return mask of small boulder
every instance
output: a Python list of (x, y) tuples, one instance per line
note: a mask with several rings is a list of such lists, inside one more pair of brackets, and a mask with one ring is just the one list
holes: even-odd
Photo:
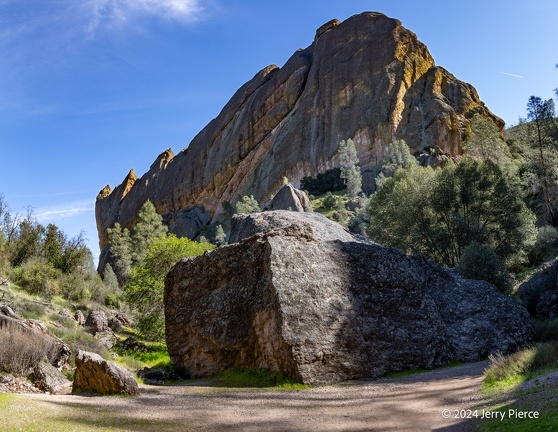
[(93, 337), (97, 340), (108, 349), (110, 350), (111, 349), (115, 346), (117, 342), (117, 338), (111, 329), (106, 329), (108, 330), (98, 331)]
[(92, 311), (88, 316), (85, 325), (86, 331), (94, 335), (98, 332), (101, 332), (109, 329), (108, 320), (106, 314), (102, 311)]
[(62, 395), (72, 394), (72, 382), (65, 377), (59, 370), (50, 364), (43, 362), (34, 368), (31, 378), (36, 387), (51, 394)]
[(83, 326), (84, 326), (86, 321), (82, 311), (81, 310), (77, 310), (74, 315), (74, 318), (78, 324), (78, 325)]
[(139, 395), (139, 388), (132, 373), (120, 366), (103, 359), (100, 355), (93, 353), (79, 350), (76, 355), (76, 368), (73, 386), (73, 393), (77, 392), (96, 393), (105, 395), (114, 394), (123, 394), (135, 396)]

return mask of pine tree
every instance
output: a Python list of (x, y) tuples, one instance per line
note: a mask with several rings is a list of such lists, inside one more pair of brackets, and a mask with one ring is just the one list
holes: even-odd
[(158, 214), (154, 206), (151, 201), (147, 200), (139, 211), (138, 216), (132, 230), (131, 239), (132, 260), (134, 265), (142, 262), (145, 257), (146, 252), (150, 244), (154, 239), (164, 237), (169, 229), (164, 225), (162, 216)]
[(362, 190), (362, 177), (358, 166), (359, 160), (355, 145), (352, 139), (348, 139), (347, 141), (341, 141), (339, 145), (338, 156), (339, 156), (341, 172), (341, 178), (344, 179), (347, 187), (347, 194), (352, 197), (357, 196)]

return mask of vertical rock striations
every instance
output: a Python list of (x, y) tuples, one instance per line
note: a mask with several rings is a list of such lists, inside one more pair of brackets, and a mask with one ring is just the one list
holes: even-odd
[(377, 13), (363, 13), (341, 22), (334, 20), (319, 28), (310, 47), (296, 51), (283, 67), (269, 66), (240, 88), (217, 116), (193, 140), (186, 149), (174, 156), (169, 149), (160, 155), (147, 173), (138, 179), (132, 171), (121, 185), (112, 190), (107, 186), (97, 197), (96, 214), (101, 250), (101, 268), (107, 260), (107, 229), (116, 222), (129, 227), (141, 206), (148, 198), (154, 203), (158, 212), (167, 218), (171, 232), (195, 235), (201, 226), (219, 214), (223, 200), (231, 201), (242, 195), (252, 195), (262, 203), (281, 188), (283, 176), (288, 176), (296, 187), (302, 177), (315, 175), (335, 166), (339, 141), (352, 137), (357, 147), (366, 191), (373, 190), (375, 176), (388, 143), (403, 137), (415, 152), (427, 147), (439, 147), (442, 152), (458, 157), (468, 120), (476, 112), (492, 117), (501, 127), (503, 123), (486, 108), (473, 87), (458, 80), (444, 69), (436, 66), (426, 47), (398, 21)]

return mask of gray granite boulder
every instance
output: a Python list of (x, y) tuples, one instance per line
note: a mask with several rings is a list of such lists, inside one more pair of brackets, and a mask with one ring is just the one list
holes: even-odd
[(510, 353), (529, 344), (533, 333), (532, 325), (526, 309), (484, 281), (468, 280), (419, 256), (408, 256), (396, 250), (356, 240), (341, 227), (315, 213), (268, 212), (237, 217), (233, 220), (237, 244), (221, 247), (208, 254), (179, 262), (166, 277), (165, 292), (166, 339), (172, 363), (193, 376), (206, 376), (231, 368), (262, 368), (277, 371), (305, 383), (321, 384), (351, 379), (377, 377), (389, 372), (412, 368), (430, 368), (446, 364), (453, 360), (474, 361), (496, 352)]

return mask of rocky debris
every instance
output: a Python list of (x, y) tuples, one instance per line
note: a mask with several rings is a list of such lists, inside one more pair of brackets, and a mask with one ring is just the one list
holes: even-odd
[(527, 308), (532, 316), (541, 319), (553, 319), (558, 318), (558, 259), (553, 261), (544, 263), (539, 269), (531, 278), (520, 285), (517, 292), (522, 302)]
[(121, 342), (119, 342), (119, 347), (123, 350), (127, 351), (140, 352), (148, 352), (148, 348), (147, 345), (142, 342), (138, 341), (133, 337), (129, 337), (127, 338)]
[(308, 197), (305, 192), (295, 188), (290, 184), (285, 184), (276, 194), (271, 202), (270, 209), (273, 210), (286, 210), (300, 212), (312, 212), (312, 205)]
[(73, 385), (73, 392), (96, 393), (106, 395), (114, 394), (139, 395), (139, 388), (132, 373), (120, 366), (106, 360), (97, 354), (80, 350), (76, 355), (76, 367)]
[(15, 319), (19, 319), (19, 318), (15, 313), (12, 308), (6, 305), (0, 305), (0, 313), (8, 317), (14, 318)]
[(74, 315), (74, 318), (78, 324), (78, 325), (83, 326), (84, 326), (86, 321), (83, 313), (81, 310), (77, 310)]
[(109, 327), (108, 329), (101, 331), (97, 331), (93, 337), (109, 350), (113, 348), (116, 344), (117, 342), (117, 338), (113, 332)]
[(115, 332), (122, 332), (123, 328), (121, 322), (117, 319), (115, 317), (111, 317), (110, 319), (109, 317), (108, 324), (110, 329)]
[(43, 393), (43, 391), (37, 387), (30, 381), (23, 377), (16, 377), (10, 374), (0, 372), (0, 393), (7, 393), (30, 394), (34, 394)]
[(57, 395), (62, 395), (71, 394), (72, 390), (72, 382), (65, 377), (58, 369), (47, 363), (42, 362), (34, 368), (31, 378), (34, 385), (42, 391)]
[(71, 312), (69, 310), (65, 309), (58, 311), (58, 315), (63, 318), (73, 318)]
[(179, 371), (172, 368), (153, 368), (145, 367), (137, 372), (138, 377), (142, 379), (145, 384), (154, 385), (164, 385), (165, 381), (173, 380), (177, 380), (190, 378), (189, 375), (185, 375)]
[(119, 321), (122, 326), (130, 326), (132, 322), (129, 316), (123, 313), (117, 313), (114, 318)]
[(146, 173), (138, 179), (132, 170), (113, 191), (108, 185), (98, 194), (96, 205), (96, 215), (101, 251), (99, 270), (103, 269), (109, 258), (107, 230), (117, 222), (129, 229), (146, 199), (150, 199), (169, 226), (170, 232), (191, 238), (198, 236), (203, 225), (215, 220), (222, 211), (222, 201), (233, 202), (240, 197), (253, 195), (261, 204), (280, 189), (286, 175), (296, 187), (303, 177), (316, 175), (338, 165), (337, 153), (340, 140), (353, 138), (359, 156), (365, 192), (372, 192), (387, 145), (397, 139), (405, 139), (414, 154), (429, 146), (439, 148), (439, 155), (460, 156), (470, 120), (475, 113), (492, 118), (501, 129), (504, 123), (487, 109), (472, 86), (460, 81), (443, 68), (436, 66), (426, 46), (419, 41), (414, 33), (404, 28), (399, 21), (378, 13), (362, 13), (340, 23), (334, 20), (319, 29), (313, 42), (308, 48), (296, 51), (283, 67), (269, 66), (258, 73), (237, 91), (215, 119), (202, 130), (184, 150), (175, 155), (169, 149), (162, 153)]
[[(446, 364), (452, 360), (475, 361), (495, 352), (510, 353), (529, 344), (533, 333), (531, 321), (525, 308), (484, 281), (467, 280), (419, 256), (408, 256), (396, 250), (356, 240), (341, 228), (332, 229), (332, 222), (316, 213), (270, 212), (235, 217), (238, 243), (219, 248), (208, 254), (179, 262), (167, 275), (165, 290), (166, 340), (173, 365), (184, 368), (191, 376), (206, 376), (231, 368), (263, 368), (277, 371), (305, 383), (329, 383), (350, 379), (378, 377), (388, 372), (420, 367), (429, 368)], [(255, 227), (263, 227), (266, 232), (254, 233)], [(287, 227), (286, 214), (292, 223)]]
[(109, 330), (108, 319), (104, 311), (91, 311), (88, 316), (85, 322), (85, 327), (86, 331), (94, 335), (98, 332), (102, 332), (108, 330)]

